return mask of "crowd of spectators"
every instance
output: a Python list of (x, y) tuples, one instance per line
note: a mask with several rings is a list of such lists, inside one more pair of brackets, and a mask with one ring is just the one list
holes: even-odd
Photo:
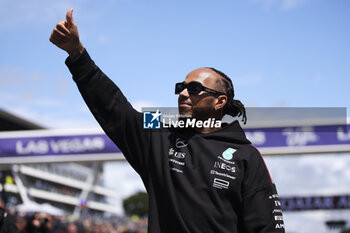
[(81, 172), (76, 171), (68, 167), (62, 166), (55, 164), (28, 164), (30, 165), (25, 165), (45, 172), (46, 172), (61, 176), (80, 181), (85, 182), (87, 178), (87, 174), (85, 174)]
[[(14, 233), (16, 232), (3, 230), (4, 221), (2, 221), (4, 216), (9, 216), (5, 219), (17, 227), (19, 233), (146, 233), (148, 220), (145, 218), (121, 216), (108, 217), (108, 218), (85, 217), (74, 221), (71, 216), (55, 216), (40, 212), (32, 213), (24, 213), (16, 212), (17, 201), (15, 196), (8, 196), (4, 189), (0, 193), (0, 233)], [(28, 187), (29, 187), (61, 194), (67, 196), (78, 197), (80, 192), (76, 190), (55, 184), (54, 185), (47, 181), (27, 178)], [(72, 172), (68, 169), (63, 169), (56, 166), (45, 166), (35, 165), (34, 168), (83, 181), (87, 178), (84, 175)], [(11, 175), (6, 173), (7, 174), (0, 174), (2, 188), (6, 185), (12, 185), (16, 183)], [(105, 197), (97, 195), (93, 195), (91, 199), (101, 202), (105, 202)], [(6, 209), (2, 200), (6, 200), (8, 204)]]
[(122, 216), (116, 216), (103, 219), (87, 218), (80, 220), (73, 221), (69, 216), (64, 217), (60, 216), (53, 216), (43, 213), (32, 213), (34, 214), (18, 215), (18, 214), (14, 217), (16, 226), (17, 226), (19, 233), (147, 233), (147, 218), (130, 217)]
[(78, 197), (79, 197), (80, 193), (81, 192), (77, 189), (69, 188), (66, 186), (56, 184), (52, 184), (52, 183), (47, 181), (36, 179), (34, 181), (34, 178), (32, 182), (28, 182), (30, 187), (33, 187), (37, 189), (51, 192), (56, 193), (67, 196)]

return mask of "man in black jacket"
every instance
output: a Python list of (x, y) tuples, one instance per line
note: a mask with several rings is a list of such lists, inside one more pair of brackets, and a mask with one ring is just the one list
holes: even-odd
[[(282, 213), (277, 193), (264, 162), (259, 152), (246, 138), (237, 120), (229, 124), (203, 127), (203, 121), (210, 119), (215, 121), (220, 120), (225, 113), (233, 116), (242, 115), (245, 122), (245, 110), (240, 101), (234, 99), (234, 93), (231, 80), (223, 73), (213, 68), (200, 68), (189, 73), (184, 82), (176, 84), (175, 93), (179, 95), (178, 101), (179, 109), (183, 121), (190, 122), (190, 129), (171, 127), (158, 130), (143, 130), (143, 115), (133, 109), (118, 87), (95, 65), (80, 41), (77, 26), (72, 17), (72, 8), (67, 12), (66, 19), (58, 23), (51, 34), (50, 41), (69, 54), (66, 63), (86, 103), (94, 116), (106, 133), (121, 150), (132, 167), (138, 172), (149, 194), (149, 224), (148, 229), (150, 233), (256, 233), (284, 232)], [(154, 118), (160, 116), (155, 113)]]
[(0, 233), (18, 233), (18, 229), (17, 229), (14, 217), (6, 212), (6, 210), (1, 207), (0, 208)]

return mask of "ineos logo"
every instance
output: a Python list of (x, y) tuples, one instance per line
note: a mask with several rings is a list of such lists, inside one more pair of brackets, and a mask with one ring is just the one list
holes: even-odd
[(220, 162), (215, 162), (214, 164), (214, 168), (220, 168), (220, 169), (229, 171), (234, 173), (235, 171), (236, 173), (236, 169), (235, 166), (230, 165)]
[(176, 141), (176, 147), (178, 148), (182, 148), (187, 146), (188, 144), (188, 142), (184, 140), (180, 139), (182, 138), (177, 138)]

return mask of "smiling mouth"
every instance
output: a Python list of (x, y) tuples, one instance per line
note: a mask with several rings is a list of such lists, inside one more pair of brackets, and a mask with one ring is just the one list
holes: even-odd
[(191, 107), (193, 106), (187, 103), (181, 103), (180, 102), (179, 107)]

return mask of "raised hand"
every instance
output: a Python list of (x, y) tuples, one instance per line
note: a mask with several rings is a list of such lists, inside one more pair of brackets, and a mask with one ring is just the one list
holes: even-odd
[(72, 8), (67, 11), (66, 18), (66, 20), (63, 20), (58, 23), (53, 30), (50, 37), (50, 41), (58, 47), (64, 50), (71, 56), (75, 56), (82, 53), (84, 50), (84, 48), (82, 44), (79, 39), (79, 35), (77, 25), (73, 19), (72, 12), (73, 14), (73, 8)]

